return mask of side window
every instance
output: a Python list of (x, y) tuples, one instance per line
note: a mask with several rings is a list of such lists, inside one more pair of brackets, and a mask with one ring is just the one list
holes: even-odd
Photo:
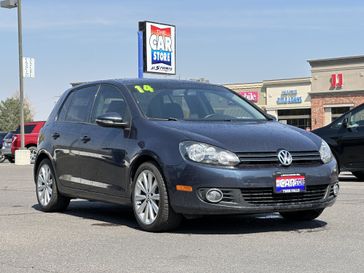
[(350, 116), (350, 123), (349, 121), (350, 126), (355, 127), (360, 126), (364, 126), (364, 108), (363, 108), (354, 113)]
[(340, 129), (338, 128), (342, 127), (343, 120), (348, 117), (348, 115), (344, 115), (346, 116), (342, 116), (341, 118), (335, 120), (332, 125), (331, 128)]
[(57, 120), (60, 121), (64, 121), (69, 107), (70, 103), (72, 100), (72, 98), (74, 94), (74, 92), (70, 93), (63, 104), (59, 113), (58, 116)]
[[(36, 125), (24, 125), (24, 133), (27, 134), (31, 134)], [(15, 134), (20, 134), (20, 126), (16, 129)]]
[(74, 91), (69, 95), (60, 112), (58, 120), (64, 121), (75, 122), (88, 122), (88, 118), (91, 111), (92, 105), (93, 104), (97, 89), (98, 86), (90, 86), (84, 88), (78, 89)]
[(91, 122), (94, 123), (97, 117), (107, 113), (115, 112), (121, 115), (124, 121), (130, 121), (130, 113), (126, 102), (124, 98), (119, 89), (113, 86), (104, 84), (105, 85), (101, 85), (101, 89), (98, 93), (91, 118)]

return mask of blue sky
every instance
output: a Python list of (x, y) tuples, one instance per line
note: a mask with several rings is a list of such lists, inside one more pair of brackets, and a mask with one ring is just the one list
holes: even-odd
[[(306, 59), (359, 55), (364, 55), (364, 2), (351, 0), (341, 1), (324, 1), (316, 0), (294, 1), (252, 0), (200, 1), (196, 0), (170, 1), (139, 1), (49, 0), (23, 0), (23, 30), (24, 56), (36, 58), (36, 79), (25, 79), (25, 93), (33, 106), (36, 119), (46, 119), (59, 95), (70, 86), (69, 82), (114, 78), (137, 77), (137, 22), (147, 20), (175, 24), (177, 29), (177, 78), (186, 79), (204, 77), (215, 83), (241, 83), (259, 81), (266, 79), (298, 77), (311, 75)], [(0, 9), (0, 101), (14, 94), (18, 89), (17, 23), (16, 10)]]

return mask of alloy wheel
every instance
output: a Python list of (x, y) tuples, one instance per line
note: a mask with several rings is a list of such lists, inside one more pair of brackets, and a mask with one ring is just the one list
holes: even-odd
[(149, 170), (143, 170), (139, 175), (135, 184), (133, 204), (138, 218), (146, 225), (152, 224), (156, 219), (158, 215), (159, 210), (160, 198), (159, 191), (158, 182), (154, 174)]
[(43, 207), (47, 206), (49, 203), (52, 197), (53, 189), (53, 176), (50, 168), (47, 164), (43, 164), (45, 165), (42, 165), (38, 173), (37, 186), (37, 194), (40, 202)]
[(37, 154), (37, 149), (32, 147), (32, 148), (29, 149), (30, 153), (30, 160), (31, 164), (34, 164)]

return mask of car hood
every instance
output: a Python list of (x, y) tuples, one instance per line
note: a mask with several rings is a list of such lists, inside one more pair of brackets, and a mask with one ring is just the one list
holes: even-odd
[(165, 122), (156, 122), (161, 126), (168, 130), (178, 134), (185, 140), (199, 141), (217, 146), (235, 152), (274, 152), (280, 149), (285, 149), (289, 151), (317, 151), (322, 143), (319, 137), (311, 133), (298, 128), (282, 124), (278, 122), (270, 121), (244, 122), (214, 122), (169, 121)]

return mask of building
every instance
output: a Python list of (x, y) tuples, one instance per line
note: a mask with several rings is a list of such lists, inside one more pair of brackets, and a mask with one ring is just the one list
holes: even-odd
[(311, 102), (309, 93), (311, 90), (311, 78), (307, 77), (303, 78), (298, 78), (274, 80), (267, 80), (263, 81), (263, 88), (265, 89), (266, 97), (266, 112), (274, 116), (282, 123), (292, 125), (304, 129), (311, 128)]
[(264, 80), (261, 82), (241, 84), (226, 84), (225, 86), (241, 94), (253, 102), (254, 102), (268, 113), (276, 117), (280, 122), (296, 126), (305, 129), (314, 129), (322, 127), (330, 123), (335, 119), (352, 108), (364, 103), (364, 56), (352, 56), (335, 58), (307, 60), (311, 67), (311, 76), (307, 77), (271, 80)]
[(228, 88), (233, 90), (246, 98), (250, 101), (255, 103), (259, 106), (264, 109), (266, 105), (266, 96), (265, 91), (262, 87), (263, 83), (261, 82), (257, 82), (255, 83), (235, 84), (225, 84), (224, 86)]
[(311, 97), (312, 119), (312, 129), (319, 128), (330, 123), (339, 116), (352, 108), (364, 103), (364, 56), (353, 56), (351, 57), (347, 57), (323, 59), (311, 60), (308, 61), (311, 67), (312, 83), (310, 95)]

